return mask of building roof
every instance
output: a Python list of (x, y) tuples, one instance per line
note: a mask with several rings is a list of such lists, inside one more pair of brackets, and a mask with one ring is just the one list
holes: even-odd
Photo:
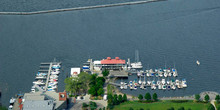
[(29, 100), (28, 101), (24, 101), (23, 108), (23, 110), (53, 110), (54, 104), (52, 100), (37, 100), (33, 101)]
[(111, 59), (111, 57), (107, 57), (107, 59), (101, 60), (101, 64), (125, 64), (125, 60), (120, 59), (119, 57), (115, 57), (115, 59)]

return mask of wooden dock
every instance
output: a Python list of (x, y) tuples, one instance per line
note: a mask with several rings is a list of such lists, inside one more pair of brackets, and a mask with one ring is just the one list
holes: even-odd
[(52, 66), (53, 64), (51, 62), (50, 64), (47, 76), (47, 80), (46, 81), (44, 90), (47, 91), (49, 79), (50, 79), (51, 71)]

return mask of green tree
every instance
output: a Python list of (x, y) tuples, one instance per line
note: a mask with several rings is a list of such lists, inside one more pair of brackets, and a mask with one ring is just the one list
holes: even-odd
[(210, 98), (208, 94), (206, 94), (204, 98), (205, 101), (208, 102)]
[(195, 100), (198, 101), (200, 100), (200, 95), (199, 94), (195, 94)]
[(220, 96), (218, 95), (216, 95), (215, 99), (217, 102), (218, 104), (220, 100)]
[(109, 103), (107, 107), (109, 109), (113, 109), (113, 107), (114, 107), (112, 103)]
[(97, 93), (99, 96), (104, 94), (104, 92), (103, 88), (99, 88), (99, 91), (98, 89)]
[(188, 110), (191, 110), (191, 108), (188, 108)]
[(104, 77), (108, 76), (109, 75), (109, 71), (105, 69), (102, 73)]
[(119, 104), (120, 103), (124, 102), (123, 101), (121, 93), (118, 97)]
[(140, 93), (138, 97), (139, 101), (142, 101), (143, 97)]
[(85, 108), (89, 106), (85, 103), (84, 102), (82, 106)]
[(90, 104), (89, 105), (91, 110), (95, 110), (97, 108), (97, 104), (94, 102), (90, 101)]
[(103, 110), (105, 110), (105, 107), (103, 107)]
[(116, 93), (113, 98), (113, 103), (114, 105), (118, 105), (119, 103), (118, 98)]
[(90, 94), (93, 96), (96, 96), (97, 94), (96, 88), (95, 87), (91, 87), (88, 92)]
[(125, 93), (123, 96), (123, 102), (126, 102), (127, 100), (127, 95)]
[(71, 78), (66, 78), (64, 81), (66, 85), (65, 86), (65, 90), (71, 93), (70, 94), (74, 93), (72, 94), (76, 95), (79, 90), (80, 89), (78, 84), (79, 84), (78, 80), (79, 82), (79, 78), (77, 77), (69, 77)]
[(157, 99), (158, 97), (156, 93), (154, 93), (153, 96), (154, 101), (155, 101), (159, 100)]
[(112, 94), (108, 94), (107, 96), (108, 102), (108, 104), (113, 104), (113, 98)]
[(145, 110), (142, 108), (140, 108), (140, 110)]
[(210, 103), (207, 109), (208, 110), (215, 110), (214, 106), (211, 104)]
[(102, 108), (99, 108), (99, 110), (102, 110)]
[(145, 96), (146, 101), (147, 100), (151, 100), (151, 96), (150, 93), (146, 93)]

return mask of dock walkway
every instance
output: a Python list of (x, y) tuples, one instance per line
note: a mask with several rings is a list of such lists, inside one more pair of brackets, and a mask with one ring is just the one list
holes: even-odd
[(50, 64), (47, 76), (47, 80), (46, 81), (44, 90), (46, 91), (48, 87), (48, 83), (50, 78), (51, 73), (52, 63), (50, 63)]

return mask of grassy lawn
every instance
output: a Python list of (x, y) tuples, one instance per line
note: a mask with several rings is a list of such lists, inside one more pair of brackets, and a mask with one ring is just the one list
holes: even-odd
[(130, 106), (131, 107), (135, 110), (142, 108), (145, 110), (149, 109), (150, 110), (166, 110), (172, 107), (173, 107), (177, 110), (181, 107), (183, 107), (187, 110), (190, 108), (192, 109), (190, 110), (207, 110), (208, 104), (209, 103), (196, 103), (192, 101), (190, 101), (182, 103), (177, 103), (169, 101), (161, 101), (153, 103), (142, 103), (135, 101), (128, 101), (130, 102), (126, 102), (121, 104), (114, 107), (114, 110), (129, 110)]

